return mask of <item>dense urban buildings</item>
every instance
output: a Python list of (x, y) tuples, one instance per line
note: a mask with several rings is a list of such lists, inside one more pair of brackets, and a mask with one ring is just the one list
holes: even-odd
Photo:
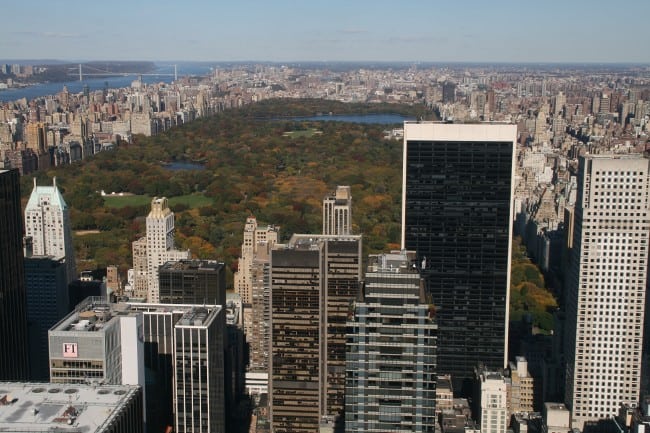
[(18, 170), (0, 170), (0, 345), (3, 349), (0, 353), (0, 380), (27, 380), (28, 374), (26, 302), (26, 295), (24, 273), (22, 235), (23, 231), (21, 213), (19, 175)]
[(288, 244), (276, 245), (271, 253), (271, 351), (269, 359), (269, 388), (271, 429), (277, 432), (292, 432), (317, 431), (322, 417), (331, 417), (342, 423), (343, 419), (337, 419), (343, 410), (345, 386), (345, 346), (346, 322), (350, 300), (357, 296), (361, 277), (361, 236), (293, 235)]
[(614, 155), (587, 155), (580, 158), (577, 198), (574, 215), (573, 241), (567, 275), (566, 386), (566, 404), (571, 411), (572, 427), (582, 429), (586, 422), (608, 418), (617, 414), (621, 404), (636, 404), (640, 399), (641, 367), (648, 261), (648, 238), (650, 231), (650, 202), (648, 197), (650, 176), (649, 160), (639, 155), (618, 154)]
[(435, 310), (427, 303), (424, 288), (418, 271), (409, 257), (404, 252), (370, 256), (361, 298), (354, 303), (348, 325), (346, 363), (345, 412), (345, 432), (434, 432), (436, 424), (436, 335)]
[(323, 201), (323, 235), (348, 235), (352, 233), (352, 201), (351, 190), (349, 186), (337, 186), (336, 192), (325, 197)]
[[(609, 263), (609, 249), (597, 250), (596, 243), (613, 247), (626, 245), (623, 240), (635, 239), (636, 233), (624, 239), (612, 226), (626, 219), (624, 208), (622, 216), (611, 217), (609, 222), (598, 221), (603, 227), (608, 224), (611, 235), (595, 235), (596, 228), (577, 243), (573, 233), (586, 224), (579, 216), (579, 159), (586, 154), (600, 155), (611, 152), (622, 155), (645, 152), (648, 147), (648, 123), (650, 119), (650, 83), (647, 66), (597, 65), (554, 65), (550, 66), (512, 65), (428, 65), (419, 63), (410, 65), (397, 65), (389, 69), (351, 65), (331, 65), (335, 67), (260, 64), (256, 65), (237, 64), (231, 67), (216, 66), (209, 76), (183, 78), (172, 83), (146, 84), (141, 78), (123, 89), (91, 89), (87, 86), (81, 91), (69, 91), (65, 86), (59, 94), (32, 99), (20, 99), (0, 104), (0, 168), (15, 168), (23, 175), (50, 167), (74, 163), (100, 152), (107, 151), (132, 140), (133, 134), (153, 135), (204, 116), (271, 98), (312, 98), (346, 102), (387, 103), (396, 102), (428, 107), (445, 121), (475, 123), (479, 121), (504, 122), (516, 127), (517, 151), (514, 184), (513, 212), (516, 216), (515, 225), (510, 233), (516, 236), (515, 245), (524, 245), (526, 250), (512, 252), (523, 261), (533, 260), (544, 273), (536, 288), (530, 280), (510, 288), (515, 295), (510, 315), (511, 325), (503, 332), (511, 334), (509, 351), (510, 371), (502, 371), (503, 363), (494, 362), (489, 369), (506, 384), (507, 405), (506, 424), (511, 420), (513, 432), (521, 433), (531, 418), (513, 412), (530, 412), (530, 385), (534, 376), (535, 396), (534, 409), (546, 408), (541, 431), (566, 432), (571, 428), (568, 408), (578, 404), (570, 399), (564, 400), (568, 404), (550, 403), (542, 405), (543, 401), (563, 401), (565, 390), (565, 372), (570, 373), (566, 384), (573, 384), (572, 393), (589, 394), (599, 409), (595, 409), (589, 423), (602, 416), (597, 413), (616, 413), (617, 409), (600, 411), (623, 394), (607, 383), (621, 378), (632, 392), (636, 386), (633, 378), (638, 371), (636, 352), (640, 351), (645, 360), (638, 361), (643, 366), (650, 365), (648, 350), (637, 349), (637, 339), (644, 340), (650, 348), (649, 331), (638, 335), (637, 322), (628, 322), (630, 314), (645, 314), (638, 310), (638, 283), (625, 283), (632, 266), (639, 265), (641, 250), (630, 250), (628, 258), (638, 263)], [(237, 400), (228, 396), (239, 393), (241, 378), (236, 367), (243, 369), (241, 331), (237, 326), (244, 321), (247, 340), (250, 344), (249, 384), (259, 390), (260, 398), (252, 400), (260, 405), (255, 410), (257, 432), (268, 431), (266, 399), (268, 365), (274, 360), (270, 358), (271, 286), (270, 248), (268, 243), (256, 252), (249, 265), (243, 266), (240, 262), (239, 271), (250, 269), (249, 288), (237, 289), (246, 300), (243, 305), (234, 302), (226, 308), (227, 319), (234, 324), (227, 328), (228, 340), (226, 344), (224, 366), (229, 372), (224, 383), (228, 414), (235, 413)], [(150, 431), (161, 431), (174, 424), (174, 408), (172, 396), (174, 373), (171, 367), (174, 325), (187, 310), (184, 305), (147, 307), (152, 308), (152, 312), (143, 314), (145, 365), (147, 373), (147, 414), (147, 426)], [(439, 353), (444, 352), (444, 337), (449, 341), (449, 321), (444, 325), (445, 310), (461, 323), (487, 343), (485, 329), (475, 324), (486, 324), (494, 318), (499, 323), (504, 303), (493, 289), (468, 284), (455, 286), (467, 299), (455, 297), (452, 305), (426, 299), (435, 307), (440, 327)], [(430, 241), (432, 251), (437, 254), (450, 251), (449, 246), (466, 248), (465, 252), (453, 258), (445, 257), (444, 272), (428, 280), (427, 293), (433, 293), (434, 283), (440, 281), (439, 288), (455, 274), (462, 263), (487, 262), (486, 268), (474, 267), (475, 277), (488, 276), (492, 267), (484, 257), (491, 234), (503, 232), (503, 226), (479, 234), (467, 232), (456, 238), (444, 237), (446, 246), (435, 242), (436, 237), (432, 236), (425, 242), (424, 232), (416, 232), (419, 243), (416, 267), (422, 268), (422, 274), (425, 278), (437, 256), (419, 253)], [(449, 375), (438, 379), (436, 392), (440, 391), (440, 422), (443, 433), (471, 433), (476, 430), (470, 418), (480, 419), (479, 411), (470, 414), (467, 400), (452, 399), (451, 390), (464, 395), (466, 390), (457, 382), (455, 387), (447, 386)], [(319, 358), (322, 351), (331, 348), (332, 360), (327, 360), (333, 375), (326, 381), (330, 384), (328, 388), (321, 387), (323, 370), (319, 370), (318, 411), (320, 421), (333, 419), (332, 409), (341, 397), (337, 390), (339, 375), (338, 341), (334, 337), (321, 338), (324, 334), (321, 315), (319, 321)], [(138, 270), (135, 280), (131, 277), (124, 293), (117, 289), (118, 295), (127, 297), (133, 301), (146, 301), (148, 296), (148, 238), (144, 237), (133, 244), (134, 269)], [(591, 272), (584, 281), (586, 293), (564, 284), (566, 275), (573, 281), (580, 271), (564, 252), (565, 247), (586, 249), (588, 240), (591, 254), (596, 247), (593, 268), (583, 272)], [(0, 65), (0, 72), (13, 73), (11, 77), (1, 77), (0, 89), (20, 84), (21, 77), (34, 75), (42, 67), (30, 67), (18, 65)], [(14, 242), (20, 248), (20, 237), (13, 237), (8, 244), (2, 236), (0, 246), (3, 255), (0, 265), (2, 283), (12, 279), (9, 287), (21, 290), (20, 275), (7, 275), (5, 266), (15, 269), (12, 261), (7, 262), (4, 255)], [(464, 227), (472, 227), (476, 207), (468, 209), (451, 204), (453, 197), (446, 202), (436, 201), (430, 209), (459, 214)], [(465, 143), (457, 158), (441, 158), (447, 166), (463, 164), (484, 165), (488, 168), (496, 168), (499, 164), (488, 164), (478, 161), (470, 143)], [(496, 312), (495, 317), (478, 316), (465, 307), (479, 295), (493, 296), (494, 307), (490, 304), (490, 311)], [(646, 400), (641, 399), (641, 411), (634, 409), (634, 398), (626, 398), (621, 413), (626, 421), (619, 425), (628, 429), (629, 419), (634, 424), (638, 417), (648, 413)], [(618, 311), (622, 312), (620, 326), (626, 326), (625, 337), (634, 339), (624, 348), (620, 346), (617, 355), (624, 367), (611, 354), (611, 348), (602, 345), (621, 345), (625, 342), (605, 341), (608, 337), (617, 338)], [(5, 326), (0, 332), (10, 331), (20, 321), (21, 309), (12, 307), (11, 312), (19, 319), (6, 322), (12, 316), (0, 311), (0, 322)], [(442, 240), (453, 216), (443, 217), (441, 211), (432, 218), (444, 225), (433, 230)], [(86, 287), (76, 286), (71, 292), (71, 306), (90, 293)], [(636, 399), (650, 391), (650, 375), (646, 373), (645, 381), (642, 373)], [(383, 131), (387, 140), (402, 139), (405, 132), (397, 127)], [(460, 186), (469, 189), (482, 185), (473, 174), (462, 165), (463, 174), (473, 180)], [(553, 299), (540, 307), (531, 303), (543, 290)], [(610, 199), (632, 199), (625, 188), (613, 191)], [(603, 284), (614, 285), (614, 279), (620, 288), (603, 291), (595, 286), (597, 278)], [(375, 193), (394, 192), (390, 185), (372, 184)], [(584, 332), (584, 341), (578, 341), (582, 323), (590, 323), (598, 327)], [(484, 198), (506, 186), (498, 183), (488, 191), (476, 189)], [(367, 138), (374, 144), (390, 146), (395, 144), (373, 135)], [(349, 304), (344, 304), (342, 295), (336, 315), (345, 311), (347, 317), (350, 313)], [(354, 197), (365, 205), (369, 197), (361, 189)], [(48, 300), (34, 291), (32, 299), (39, 301), (43, 308)], [(434, 175), (420, 184), (440, 182), (442, 178)], [(528, 363), (528, 371), (515, 355), (525, 355)], [(561, 341), (567, 334), (569, 350), (561, 350)], [(508, 222), (507, 212), (498, 211), (499, 221)], [(588, 351), (591, 358), (578, 359), (579, 350)], [(646, 225), (645, 219), (635, 216), (634, 225)], [(624, 297), (611, 294), (621, 293), (620, 284), (627, 284)], [(286, 169), (289, 161), (279, 160), (278, 169)], [(564, 364), (566, 356), (575, 365), (567, 370)], [(460, 333), (451, 341), (455, 344), (467, 336)], [(113, 278), (109, 278), (105, 285), (114, 292)], [(323, 197), (310, 197), (311, 208)], [(96, 280), (93, 289), (98, 294), (102, 283)], [(355, 221), (363, 221), (368, 217), (360, 212)], [(580, 297), (590, 299), (597, 298), (596, 292), (600, 297), (596, 302), (582, 301)], [(4, 220), (0, 224), (0, 234), (6, 235)], [(332, 333), (340, 336), (338, 325), (331, 327)], [(9, 347), (17, 347), (25, 338), (19, 338)], [(507, 282), (495, 283), (493, 287), (508, 287)], [(0, 284), (0, 299), (8, 286)], [(582, 304), (587, 305), (585, 315), (579, 312)], [(238, 236), (237, 230), (229, 227), (231, 236)], [(581, 402), (581, 414), (590, 413)], [(617, 300), (603, 307), (602, 300)], [(4, 351), (2, 360), (15, 353)], [(610, 201), (609, 206), (625, 206), (624, 202), (614, 204)], [(437, 175), (449, 178), (448, 174), (441, 170)], [(595, 192), (607, 192), (603, 189), (589, 193), (595, 200)], [(16, 228), (11, 235), (22, 233), (22, 229)], [(1, 345), (7, 347), (4, 338), (6, 334), (2, 334)], [(4, 214), (6, 208), (2, 202), (0, 214)], [(246, 260), (244, 256), (245, 244), (242, 248), (242, 263)], [(37, 284), (46, 283), (39, 275)], [(628, 228), (632, 225), (628, 209)], [(564, 300), (573, 297), (574, 305)], [(427, 201), (418, 199), (417, 207)], [(28, 242), (26, 246), (31, 253), (32, 244)], [(472, 359), (467, 366), (476, 367)], [(588, 224), (595, 224), (593, 215)], [(323, 393), (330, 394), (332, 398), (323, 397)], [(327, 175), (338, 176), (333, 170)], [(573, 425), (578, 427), (581, 421), (577, 420)], [(458, 129), (474, 127), (469, 124)], [(571, 307), (576, 314), (568, 314)], [(301, 401), (299, 409), (306, 409)], [(407, 136), (412, 136), (407, 125)], [(349, 177), (340, 182), (351, 182)], [(328, 341), (337, 341), (332, 347)], [(434, 194), (428, 194), (427, 200), (432, 198)], [(321, 309), (325, 304), (319, 299)], [(2, 363), (0, 373), (5, 373)], [(76, 202), (71, 196), (69, 203)], [(0, 100), (5, 96), (0, 91)], [(605, 216), (596, 215), (606, 221)], [(573, 251), (577, 258), (580, 253)], [(603, 276), (611, 272), (612, 276)]]
[(34, 177), (34, 188), (25, 209), (25, 224), (26, 248), (31, 256), (50, 256), (57, 259), (64, 258), (66, 266), (66, 276), (68, 284), (77, 277), (76, 272), (75, 258), (72, 241), (71, 225), (68, 207), (56, 184), (56, 178), (53, 179), (52, 186), (38, 186)]
[(510, 259), (512, 228), (516, 126), (503, 124), (449, 124), (426, 122), (406, 122), (404, 134), (402, 221), (402, 247), (416, 252), (420, 269), (436, 312), (438, 327), (437, 374), (451, 374), (455, 383), (454, 390), (466, 394), (475, 366), (482, 363), (493, 369), (505, 369), (507, 358), (508, 321), (508, 298), (510, 282)]

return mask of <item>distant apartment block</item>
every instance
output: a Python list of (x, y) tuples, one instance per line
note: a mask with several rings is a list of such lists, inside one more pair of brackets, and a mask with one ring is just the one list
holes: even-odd
[(352, 203), (351, 188), (348, 186), (337, 186), (336, 192), (325, 197), (323, 201), (323, 235), (350, 235), (352, 232), (351, 214), (352, 208)]

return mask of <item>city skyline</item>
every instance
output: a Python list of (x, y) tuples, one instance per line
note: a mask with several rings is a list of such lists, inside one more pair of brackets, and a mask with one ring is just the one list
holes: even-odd
[[(496, 4), (479, 2), (438, 4), (418, 1), (398, 5), (393, 2), (361, 2), (295, 3), (287, 1), (273, 2), (272, 6), (254, 1), (211, 4), (194, 0), (170, 11), (151, 1), (139, 2), (138, 7), (120, 0), (110, 3), (113, 11), (126, 11), (99, 21), (96, 17), (109, 12), (79, 1), (68, 2), (65, 9), (54, 3), (39, 0), (29, 3), (15, 2), (4, 7), (5, 17), (11, 17), (0, 30), (4, 57), (16, 59), (54, 58), (65, 60), (88, 59), (218, 61), (351, 61), (494, 62), (607, 63), (618, 62), (649, 63), (650, 57), (644, 49), (644, 19), (650, 12), (650, 5), (639, 0), (627, 3), (624, 11), (616, 3), (594, 5), (582, 0), (570, 3), (537, 5), (508, 2)], [(621, 22), (620, 30), (611, 23)]]

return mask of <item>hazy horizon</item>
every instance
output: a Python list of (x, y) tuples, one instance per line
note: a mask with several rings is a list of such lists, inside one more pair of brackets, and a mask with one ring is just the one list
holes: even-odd
[(10, 2), (2, 8), (5, 21), (0, 29), (3, 57), (10, 59), (77, 59), (101, 60), (110, 59), (154, 61), (253, 62), (295, 63), (306, 62), (332, 62), (541, 63), (617, 63), (640, 64), (650, 63), (650, 52), (647, 48), (646, 20), (650, 13), (650, 1), (634, 0), (622, 4), (612, 2), (597, 4), (583, 0), (564, 2), (553, 0), (543, 3), (506, 0), (495, 3), (470, 0), (462, 3), (363, 1), (296, 2), (280, 0), (271, 3), (252, 0), (225, 3), (188, 0), (181, 5), (169, 6), (153, 0), (140, 0), (137, 4), (124, 0), (115, 0), (109, 4), (70, 0), (65, 3), (35, 0), (31, 2)]

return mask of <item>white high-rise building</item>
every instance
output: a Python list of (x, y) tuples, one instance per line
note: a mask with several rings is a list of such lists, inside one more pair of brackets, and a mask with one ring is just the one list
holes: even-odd
[(26, 237), (32, 239), (29, 244), (30, 252), (26, 252), (26, 255), (43, 256), (51, 256), (55, 259), (65, 258), (67, 276), (66, 277), (68, 283), (76, 278), (76, 270), (71, 231), (71, 227), (68, 207), (61, 194), (56, 184), (56, 178), (54, 178), (52, 186), (38, 186), (34, 177), (34, 188), (25, 209), (25, 231)]
[(139, 247), (139, 251), (146, 244), (145, 251), (141, 251), (140, 256), (144, 253), (146, 254), (146, 272), (142, 271), (141, 266), (135, 266), (139, 270), (136, 274), (136, 288), (140, 286), (138, 280), (146, 277), (147, 293), (147, 301), (150, 303), (159, 303), (159, 267), (168, 261), (190, 259), (190, 251), (179, 251), (174, 249), (174, 214), (169, 208), (167, 199), (155, 197), (152, 201), (151, 206), (151, 210), (146, 219), (146, 235), (143, 242), (142, 239), (135, 242)]
[(643, 332), (648, 260), (648, 240), (650, 228), (649, 181), (649, 160), (639, 155), (591, 155), (580, 158), (578, 182), (578, 194), (574, 215), (574, 232), (567, 279), (567, 324), (565, 346), (567, 364), (565, 402), (571, 411), (572, 427), (582, 429), (585, 422), (608, 418), (616, 415), (621, 404), (633, 404), (639, 401), (640, 388)]
[(508, 396), (507, 384), (502, 374), (494, 371), (483, 370), (476, 375), (480, 383), (480, 402), (478, 418), (480, 423), (480, 429), (482, 433), (505, 433), (509, 422), (507, 410)]
[(351, 228), (351, 209), (352, 203), (351, 190), (349, 186), (338, 186), (334, 194), (326, 196), (323, 201), (323, 235), (350, 235), (352, 231)]

